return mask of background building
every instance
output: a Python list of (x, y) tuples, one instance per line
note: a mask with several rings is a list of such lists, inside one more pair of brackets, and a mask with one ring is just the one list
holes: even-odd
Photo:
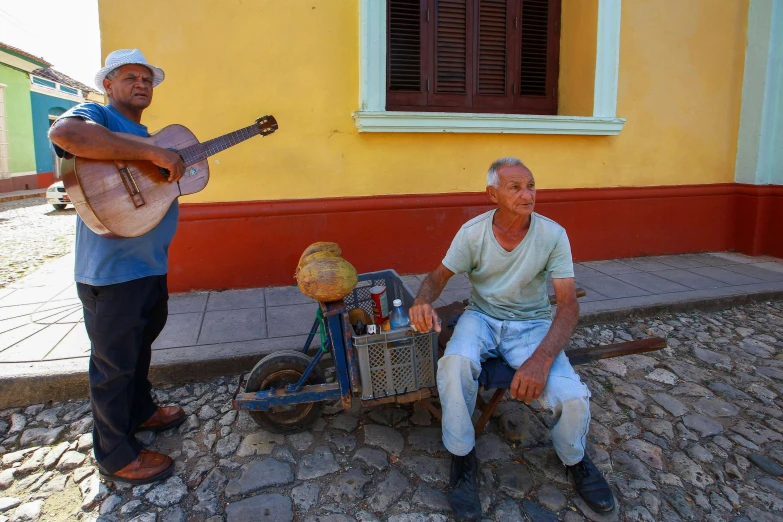
[[(183, 199), (180, 228), (172, 247), (171, 286), (173, 290), (290, 284), (300, 252), (313, 240), (340, 242), (345, 256), (362, 272), (392, 267), (402, 273), (429, 271), (439, 262), (461, 223), (490, 207), (484, 192), (484, 174), (492, 159), (517, 155), (533, 170), (539, 187), (537, 210), (567, 227), (576, 260), (733, 249), (752, 254), (783, 255), (782, 119), (783, 2), (779, 0), (430, 0), (259, 1), (234, 4), (141, 0), (133, 4), (99, 1), (103, 55), (117, 48), (141, 47), (148, 59), (168, 73), (143, 121), (152, 130), (174, 122), (186, 125), (203, 140), (243, 127), (267, 112), (277, 117), (280, 131), (263, 140), (257, 138), (210, 158), (211, 180), (205, 191)], [(146, 17), (131, 25), (124, 23), (141, 10)]]
[(16, 48), (0, 43), (0, 192), (46, 188), (54, 179), (53, 157), (47, 135), (49, 127), (55, 118), (71, 107), (88, 100), (104, 104), (104, 95), (95, 89), (82, 84), (51, 68), (52, 64)]

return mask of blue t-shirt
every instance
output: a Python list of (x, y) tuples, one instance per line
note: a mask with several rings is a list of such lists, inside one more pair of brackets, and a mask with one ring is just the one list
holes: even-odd
[[(125, 282), (149, 276), (166, 274), (168, 270), (168, 249), (176, 231), (178, 220), (178, 201), (175, 200), (164, 217), (158, 225), (146, 234), (133, 238), (104, 238), (89, 229), (77, 215), (75, 251), (75, 282), (96, 286), (103, 286)], [(105, 106), (89, 102), (73, 107), (59, 118), (77, 117), (99, 124), (114, 132), (121, 132), (145, 137), (149, 136), (147, 127), (129, 120), (110, 105)], [(58, 154), (62, 155), (62, 150), (57, 147)]]

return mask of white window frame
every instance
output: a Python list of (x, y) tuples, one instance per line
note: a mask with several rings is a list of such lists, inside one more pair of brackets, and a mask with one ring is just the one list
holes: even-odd
[(497, 133), (533, 134), (618, 135), (626, 120), (616, 117), (619, 60), (621, 0), (599, 0), (593, 116), (498, 114), (397, 111), (386, 111), (386, 20), (387, 0), (360, 0), (360, 65), (359, 110), (353, 113), (355, 124), (360, 132), (416, 132)]
[[(73, 101), (80, 103), (86, 99), (86, 93), (80, 89), (64, 86), (60, 83), (49, 79), (30, 74), (30, 91), (42, 94), (48, 96)], [(51, 87), (34, 82), (34, 78), (55, 84), (55, 87)], [(77, 90), (77, 94), (73, 94), (62, 89), (64, 87), (66, 87)]]

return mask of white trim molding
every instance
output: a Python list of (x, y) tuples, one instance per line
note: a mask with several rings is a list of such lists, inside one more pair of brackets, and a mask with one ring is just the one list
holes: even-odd
[(621, 12), (621, 0), (599, 0), (596, 59), (596, 66), (594, 90), (594, 102), (593, 117), (616, 117), (619, 65)]
[(85, 99), (81, 94), (82, 90), (78, 90), (80, 94), (76, 95), (49, 87), (30, 82), (30, 91), (51, 97), (58, 98), (78, 103), (82, 103)]
[(386, 0), (360, 0), (360, 65), (359, 110), (352, 115), (359, 132), (427, 132), (541, 134), (616, 135), (622, 130), (626, 119), (616, 117), (619, 60), (621, 0), (599, 0), (597, 47), (593, 117), (503, 114), (385, 111), (386, 85)]
[(362, 111), (354, 114), (355, 122), (359, 132), (413, 132), (432, 133), (436, 132), (471, 133), (545, 134), (610, 135), (618, 135), (624, 124), (624, 119), (571, 116), (555, 116), (473, 113), (417, 112), (391, 111), (382, 111), (376, 112)]
[(749, 5), (744, 77), (735, 169), (735, 181), (739, 183), (783, 185), (783, 0), (751, 0)]

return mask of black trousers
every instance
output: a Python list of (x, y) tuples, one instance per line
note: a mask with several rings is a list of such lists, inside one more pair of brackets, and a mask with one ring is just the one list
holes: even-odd
[(168, 292), (166, 275), (147, 277), (113, 285), (95, 286), (77, 283), (77, 292), (83, 306), (85, 324), (91, 343), (91, 353), (89, 369), (90, 397), (93, 415), (93, 442), (96, 461), (105, 472), (112, 473), (118, 471), (137, 458), (142, 448), (134, 436), (134, 429), (151, 417), (157, 407), (153, 401), (148, 374), (151, 358), (151, 345), (164, 328), (168, 313)]

